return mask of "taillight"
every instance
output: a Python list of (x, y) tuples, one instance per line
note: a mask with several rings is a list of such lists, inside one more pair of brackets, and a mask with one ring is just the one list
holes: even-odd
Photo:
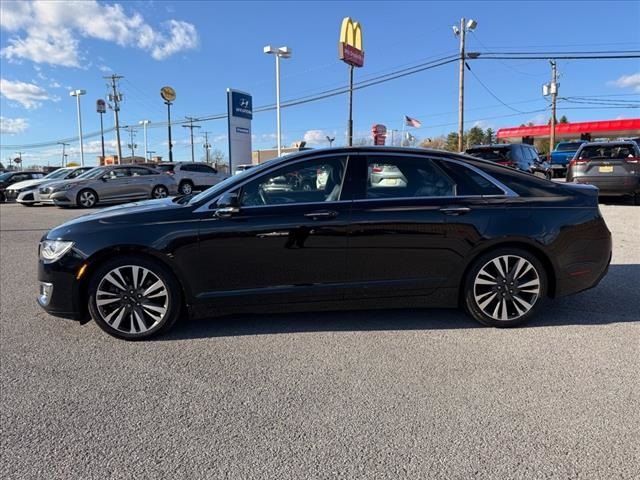
[(172, 176), (176, 173), (173, 171), (166, 171), (165, 173)]
[(587, 160), (580, 158), (576, 159), (575, 157), (570, 160), (569, 165), (571, 167), (577, 165), (583, 165), (587, 164)]
[(380, 173), (383, 172), (383, 167), (376, 166), (372, 168), (372, 172), (376, 173)]
[(640, 163), (640, 157), (627, 157), (625, 160), (625, 162), (629, 163), (636, 164)]

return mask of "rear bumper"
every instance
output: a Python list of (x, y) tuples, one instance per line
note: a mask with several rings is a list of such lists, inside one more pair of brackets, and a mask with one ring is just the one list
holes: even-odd
[(569, 176), (567, 179), (568, 182), (583, 184), (589, 184), (598, 187), (600, 195), (626, 195), (640, 192), (640, 177), (631, 175), (613, 177), (609, 176), (576, 176), (578, 177)]

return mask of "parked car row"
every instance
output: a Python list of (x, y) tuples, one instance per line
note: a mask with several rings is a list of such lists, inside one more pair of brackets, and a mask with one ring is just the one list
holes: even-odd
[(38, 204), (53, 204), (59, 206), (75, 206), (83, 208), (90, 208), (98, 204), (112, 203), (154, 198), (161, 198), (177, 194), (188, 195), (197, 190), (203, 190), (220, 182), (224, 177), (207, 164), (194, 162), (177, 163), (168, 163), (156, 164), (133, 164), (96, 167), (71, 167), (58, 169), (45, 176), (40, 172), (11, 172), (0, 176), (0, 201), (15, 201), (26, 206)]

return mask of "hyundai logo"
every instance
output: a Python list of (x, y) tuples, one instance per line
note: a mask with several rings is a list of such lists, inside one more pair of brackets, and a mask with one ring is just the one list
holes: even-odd
[(246, 98), (242, 98), (239, 103), (241, 108), (248, 108), (249, 106), (249, 100)]

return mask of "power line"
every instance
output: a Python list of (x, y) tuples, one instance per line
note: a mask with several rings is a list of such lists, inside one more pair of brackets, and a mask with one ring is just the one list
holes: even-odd
[(504, 106), (517, 113), (522, 113), (522, 111), (515, 108), (509, 105), (503, 101), (495, 94), (494, 94), (492, 90), (484, 84), (476, 74), (469, 66), (465, 61), (465, 63), (469, 71), (482, 87), (495, 99)]
[[(578, 59), (587, 60), (633, 58), (640, 58), (640, 51), (626, 50), (618, 51), (566, 52), (481, 52), (475, 60), (494, 60), (507, 59), (520, 60), (535, 59), (546, 60), (550, 58), (561, 59)], [(450, 55), (441, 58), (395, 71), (355, 83), (353, 89), (358, 90), (377, 85), (449, 64), (458, 61), (458, 55)], [(315, 102), (347, 93), (349, 88), (345, 86), (320, 92), (316, 94), (289, 100), (281, 103), (281, 109)], [(51, 146), (61, 141), (68, 142), (78, 141), (78, 136), (65, 139), (22, 145), (7, 145), (3, 147), (9, 149), (14, 148), (27, 149)], [(227, 112), (210, 115), (205, 115), (193, 119), (200, 122), (218, 120), (227, 118)], [(255, 108), (253, 113), (259, 113), (274, 110), (276, 105), (271, 104)], [(153, 128), (167, 126), (169, 122), (152, 122)], [(92, 132), (82, 138), (92, 138), (100, 135), (100, 132)], [(118, 128), (110, 128), (105, 133), (115, 131), (119, 133)], [(114, 91), (114, 95), (121, 101), (121, 94)], [(118, 79), (123, 77), (115, 75), (105, 78)], [(170, 122), (174, 125), (181, 124), (181, 121)], [(504, 105), (503, 101), (497, 100)]]

